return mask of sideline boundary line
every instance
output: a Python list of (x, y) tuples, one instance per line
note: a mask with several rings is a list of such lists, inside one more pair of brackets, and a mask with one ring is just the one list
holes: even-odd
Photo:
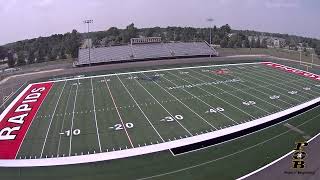
[[(195, 168), (217, 161), (233, 156), (251, 149), (266, 143), (272, 140), (290, 132), (290, 129), (270, 138), (259, 143), (235, 152), (224, 156), (222, 157), (220, 157), (198, 164), (187, 167), (172, 171), (155, 175), (141, 178), (135, 179), (138, 180), (143, 180), (150, 179), (163, 176), (172, 174)], [(315, 117), (318, 117), (319, 115), (312, 118), (298, 125), (298, 127), (299, 127), (315, 119)], [(320, 134), (319, 132), (318, 134), (314, 136), (319, 136)], [(308, 110), (309, 111), (312, 109)], [(236, 180), (238, 180), (237, 178)]]
[(32, 85), (33, 84), (29, 84), (16, 98), (12, 101), (2, 113), (0, 116), (0, 122), (2, 121), (5, 116), (17, 102), (26, 92), (27, 91), (29, 90)]
[[(39, 106), (37, 111), (36, 111), (35, 115), (32, 120), (32, 121), (27, 130), (25, 135), (24, 136), (22, 140), (22, 143), (21, 143), (15, 156), (16, 159), (19, 153), (23, 143), (28, 133), (30, 128), (34, 122), (35, 121), (33, 121), (41, 107), (43, 103), (47, 97), (50, 92), (50, 89), (51, 91), (53, 85), (52, 85), (46, 95), (43, 100)], [(29, 85), (24, 89), (24, 91), (19, 94), (15, 100), (16, 100), (16, 102), (9, 104), (13, 106), (9, 108), (7, 106), (8, 111), (12, 110), (11, 109), (16, 103), (26, 92), (27, 91), (29, 90), (32, 85), (33, 84)], [(0, 117), (0, 123), (2, 119), (2, 117), (1, 119), (2, 113)], [(6, 115), (5, 113), (4, 117)]]
[[(27, 83), (27, 81), (25, 82), (13, 93), (11, 93), (11, 95), (7, 97), (7, 98), (0, 106), (1, 109), (3, 105), (4, 106), (5, 103), (15, 94)], [(0, 116), (0, 120), (1, 122), (1, 118)], [(20, 95), (22, 93), (21, 91)]]
[[(242, 180), (259, 172), (278, 162), (285, 158), (294, 152), (294, 150), (293, 150), (289, 152), (279, 158), (264, 166), (248, 174), (238, 178), (235, 180)], [(320, 136), (320, 133), (317, 134), (307, 141), (308, 143), (310, 142), (319, 136)], [(288, 130), (291, 131), (293, 130)]]
[(46, 81), (34, 83), (32, 84), (36, 84), (50, 82), (56, 82), (67, 81), (83, 79), (94, 78), (101, 77), (105, 77), (121, 75), (137, 74), (141, 73), (152, 72), (167, 71), (174, 70), (189, 69), (193, 69), (207, 67), (216, 67), (233, 66), (246, 65), (255, 64), (259, 64), (263, 62), (270, 62), (268, 61), (262, 61), (258, 62), (248, 63), (243, 63), (225, 64), (214, 65), (196, 66), (191, 66), (175, 68), (171, 68), (157, 69), (151, 70), (135, 71), (120, 73), (106, 74), (102, 75), (86, 76), (76, 77), (67, 79), (63, 79), (50, 81)]

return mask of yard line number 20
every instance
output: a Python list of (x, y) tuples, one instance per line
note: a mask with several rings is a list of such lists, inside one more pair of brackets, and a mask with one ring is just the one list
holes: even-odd
[[(109, 128), (119, 131), (117, 130), (123, 130), (124, 128), (122, 124), (116, 124), (112, 127)], [(130, 123), (126, 123), (124, 124), (125, 128), (126, 128), (130, 129), (134, 127), (134, 124), (129, 122)]]

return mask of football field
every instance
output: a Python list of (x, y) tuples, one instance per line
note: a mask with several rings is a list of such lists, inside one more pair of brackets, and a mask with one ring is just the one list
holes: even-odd
[[(141, 154), (158, 151), (157, 146), (167, 150), (199, 142), (204, 138), (217, 137), (220, 132), (232, 132), (233, 127), (245, 126), (253, 122), (259, 122), (260, 119), (280, 113), (319, 98), (320, 92), (320, 81), (310, 74), (304, 74), (285, 68), (274, 67), (264, 63), (245, 63), (241, 64), (217, 65), (166, 69), (93, 76), (86, 76), (70, 79), (62, 79), (38, 84), (46, 84), (47, 92), (38, 96), (37, 105), (30, 106), (30, 111), (34, 113), (28, 125), (22, 123), (21, 119), (14, 118), (15, 124), (21, 124), (22, 135), (15, 138), (20, 142), (7, 152), (0, 153), (3, 159), (42, 159), (68, 157), (73, 157), (103, 153), (124, 152), (130, 153), (119, 157), (131, 156), (130, 150), (138, 149)], [(5, 120), (5, 115), (10, 114), (10, 110), (21, 102), (20, 108), (21, 112), (28, 110), (29, 106), (24, 104), (32, 101), (33, 96), (26, 100), (27, 96), (42, 90), (36, 88), (30, 91), (26, 90), (19, 96), (25, 100), (15, 101), (2, 115), (2, 124)], [(21, 113), (16, 116), (23, 117)]]

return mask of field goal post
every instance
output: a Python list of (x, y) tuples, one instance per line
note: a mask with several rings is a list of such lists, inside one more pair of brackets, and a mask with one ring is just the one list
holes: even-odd
[(308, 62), (302, 61), (302, 52), (300, 49), (299, 54), (299, 60), (300, 66), (305, 67), (308, 72), (309, 70), (309, 69), (314, 67), (314, 53), (311, 53), (311, 62)]

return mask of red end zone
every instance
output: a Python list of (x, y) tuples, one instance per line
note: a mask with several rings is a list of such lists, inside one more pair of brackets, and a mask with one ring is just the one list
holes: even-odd
[(52, 87), (53, 83), (49, 82), (50, 83), (33, 84), (28, 86), (12, 103), (3, 113), (0, 117), (0, 159), (15, 159), (18, 152), (26, 134), (37, 112), (46, 96)]
[(264, 62), (260, 63), (263, 64), (273, 68), (280, 69), (287, 72), (295, 74), (309, 78), (315, 80), (320, 81), (320, 75), (319, 75), (312, 73), (297, 69), (280, 64), (275, 63), (271, 62)]

